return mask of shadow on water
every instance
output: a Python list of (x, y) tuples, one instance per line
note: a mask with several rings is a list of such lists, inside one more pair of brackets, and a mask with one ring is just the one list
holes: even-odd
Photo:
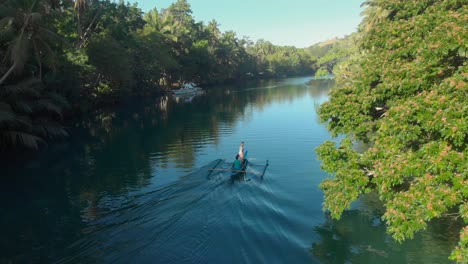
[(362, 197), (358, 202), (362, 204), (357, 208), (345, 211), (340, 220), (333, 220), (328, 213), (326, 222), (314, 229), (315, 233), (319, 235), (318, 241), (312, 243), (310, 253), (319, 259), (321, 263), (416, 263), (452, 263), (448, 258), (450, 250), (455, 247), (458, 234), (453, 227), (447, 224), (451, 221), (440, 220), (432, 222), (426, 231), (416, 234), (414, 239), (406, 241), (401, 244), (395, 241), (386, 231), (386, 227), (380, 218), (384, 210), (375, 193), (371, 194)]
[[(364, 197), (338, 221), (330, 220), (321, 210), (323, 194), (317, 186), (327, 175), (321, 171), (313, 149), (329, 137), (324, 124), (318, 124), (314, 107), (325, 101), (334, 81), (296, 78), (278, 81), (267, 81), (236, 87), (215, 87), (188, 103), (175, 101), (171, 98), (151, 99), (113, 111), (102, 111), (84, 120), (79, 126), (70, 128), (73, 136), (70, 141), (51, 146), (28, 161), (1, 158), (0, 200), (0, 263), (219, 263), (445, 263), (450, 250), (458, 239), (457, 228), (447, 227), (444, 221), (433, 223), (414, 240), (398, 245), (385, 232), (385, 227), (379, 220), (384, 209), (371, 197)], [(248, 147), (256, 152), (245, 178), (239, 181), (231, 181), (229, 172), (214, 174), (207, 178), (207, 170), (213, 166), (213, 159), (228, 158), (224, 166), (228, 168), (240, 141), (249, 136)], [(263, 168), (265, 158), (272, 162), (263, 179), (256, 176)]]
[[(203, 203), (207, 196), (211, 194), (221, 187), (226, 188), (228, 181), (220, 177), (212, 177), (208, 180), (209, 169), (218, 161), (214, 161), (210, 164), (191, 174), (185, 176), (173, 183), (160, 189), (126, 198), (126, 202), (110, 212), (101, 216), (101, 218), (88, 224), (85, 230), (87, 236), (70, 246), (67, 253), (68, 257), (63, 259), (58, 263), (71, 262), (99, 262), (103, 261), (113, 263), (117, 262), (128, 263), (143, 250), (149, 246), (157, 252), (166, 252), (168, 243), (175, 234), (181, 232), (182, 226), (178, 223), (181, 219), (194, 217), (198, 219), (206, 216), (198, 215), (197, 211), (200, 207), (209, 205)], [(190, 239), (190, 230), (184, 230), (185, 239)], [(197, 236), (198, 242), (202, 243), (204, 239)], [(206, 222), (212, 226), (213, 222)], [(210, 221), (215, 220), (209, 217)]]
[[(221, 160), (216, 160), (194, 172), (182, 177), (174, 183), (156, 190), (127, 197), (125, 203), (88, 224), (82, 231), (87, 235), (67, 248), (63, 258), (59, 259), (56, 263), (129, 263), (133, 262), (170, 263), (208, 263), (222, 257), (213, 253), (213, 249), (219, 246), (215, 236), (234, 224), (247, 233), (249, 228), (238, 226), (243, 224), (242, 218), (236, 219), (246, 213), (242, 213), (246, 197), (252, 196), (252, 192), (256, 192), (256, 197), (260, 198), (271, 195), (271, 190), (267, 187), (260, 185), (261, 179), (250, 181), (251, 185), (239, 185), (247, 182), (233, 182), (230, 177), (230, 173), (210, 173), (210, 169), (214, 167)], [(261, 203), (256, 205), (254, 213), (264, 212), (276, 218), (281, 216), (271, 207)], [(256, 246), (248, 241), (243, 241), (237, 248)], [(234, 248), (228, 242), (222, 241), (229, 248)], [(242, 259), (243, 256), (235, 252), (237, 258)], [(247, 260), (251, 262), (255, 257), (250, 256)], [(253, 165), (254, 169), (261, 166)], [(226, 163), (227, 168), (232, 164)]]
[[(307, 95), (326, 97), (331, 84), (325, 81), (317, 81), (311, 85), (304, 84), (311, 78), (297, 78), (292, 83), (274, 81), (240, 87), (215, 87), (202, 96), (193, 99), (192, 103), (177, 103), (171, 98), (162, 98), (127, 106), (114, 111), (102, 111), (86, 119), (78, 127), (70, 127), (73, 136), (69, 141), (51, 146), (29, 160), (2, 159), (2, 176), (0, 180), (0, 233), (0, 263), (19, 262), (49, 262), (63, 257), (71, 241), (79, 241), (91, 234), (103, 234), (104, 223), (112, 223), (112, 217), (119, 218), (115, 230), (125, 230), (126, 224), (135, 220), (145, 228), (145, 219), (151, 219), (154, 215), (144, 216), (140, 219), (132, 219), (129, 212), (140, 212), (145, 215), (145, 199), (151, 205), (163, 196), (164, 190), (152, 195), (149, 191), (167, 186), (175, 182), (177, 177), (191, 171), (197, 166), (196, 159), (205, 153), (206, 146), (218, 146), (222, 137), (230, 136), (237, 122), (248, 119), (252, 114), (278, 102), (290, 102)], [(175, 197), (170, 203), (162, 203), (156, 213), (163, 216), (176, 215), (173, 211), (163, 212), (168, 204), (177, 208), (183, 208)], [(190, 200), (199, 189), (195, 189), (184, 197)], [(250, 87), (262, 87), (251, 91), (239, 92)], [(212, 188), (211, 183), (201, 185), (197, 188)], [(230, 188), (245, 188), (240, 184), (235, 184)], [(117, 244), (107, 244), (109, 248), (118, 248)], [(119, 213), (124, 214), (124, 220), (117, 217)], [(128, 239), (141, 239), (129, 235)], [(114, 256), (105, 258), (111, 259), (119, 254), (115, 252)], [(149, 196), (138, 197), (142, 193)], [(182, 194), (182, 189), (175, 193)]]

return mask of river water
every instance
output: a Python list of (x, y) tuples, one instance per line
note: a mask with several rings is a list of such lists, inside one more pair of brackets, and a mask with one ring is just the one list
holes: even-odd
[[(73, 136), (69, 141), (51, 146), (26, 162), (9, 162), (3, 166), (0, 189), (0, 263), (214, 263), (448, 263), (449, 252), (456, 244), (458, 235), (443, 221), (433, 223), (413, 240), (398, 244), (385, 233), (385, 224), (380, 221), (382, 208), (373, 195), (364, 196), (345, 213), (340, 221), (334, 221), (322, 210), (323, 194), (317, 185), (328, 175), (321, 170), (314, 149), (330, 137), (325, 124), (319, 123), (316, 108), (328, 98), (328, 93), (335, 85), (332, 80), (313, 80), (309, 78), (293, 78), (232, 87), (215, 87), (205, 94), (186, 101), (165, 98), (126, 107), (117, 112), (103, 112), (71, 129)], [(228, 172), (208, 170), (218, 164), (218, 168), (227, 168), (233, 160), (241, 141), (245, 141), (250, 165), (244, 180), (232, 180)], [(267, 159), (270, 163), (264, 175), (260, 177)]]

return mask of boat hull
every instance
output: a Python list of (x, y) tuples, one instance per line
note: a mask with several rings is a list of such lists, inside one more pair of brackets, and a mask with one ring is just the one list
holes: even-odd
[(181, 96), (195, 94), (200, 92), (203, 90), (199, 87), (198, 87), (194, 84), (184, 84), (180, 89), (172, 91), (175, 96)]
[(234, 178), (241, 176), (244, 176), (246, 172), (245, 171), (247, 167), (248, 163), (248, 160), (246, 159), (245, 158), (243, 164), (242, 162), (242, 166), (239, 173), (239, 171), (232, 171), (231, 173), (231, 177)]

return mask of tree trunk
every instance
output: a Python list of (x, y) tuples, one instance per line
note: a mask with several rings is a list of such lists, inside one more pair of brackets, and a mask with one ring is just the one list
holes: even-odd
[[(80, 50), (84, 46), (89, 38), (88, 34), (89, 35), (96, 20), (100, 13), (98, 10), (97, 12), (88, 26), (84, 33), (83, 34), (80, 30), (80, 39), (78, 43), (77, 42), (77, 46)], [(81, 28), (80, 25), (79, 27)]]
[(33, 45), (35, 52), (36, 60), (38, 64), (39, 68), (39, 78), (42, 82), (42, 63), (40, 58), (40, 54), (36, 44), (36, 41), (33, 40)]
[(11, 73), (13, 72), (17, 65), (16, 61), (12, 66), (5, 74), (0, 80), (0, 86), (2, 85), (4, 81), (8, 78)]

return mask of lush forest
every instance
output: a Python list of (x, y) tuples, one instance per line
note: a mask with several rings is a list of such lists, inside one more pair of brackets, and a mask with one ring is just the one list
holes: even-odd
[(322, 75), (330, 73), (337, 60), (333, 57), (322, 59), (334, 45), (325, 45), (319, 48), (300, 49), (290, 46), (276, 46), (262, 39), (254, 43), (246, 37), (239, 38), (234, 31), (221, 32), (215, 19), (207, 23), (195, 21), (189, 3), (185, 0), (179, 0), (165, 9), (144, 12), (135, 4), (105, 0), (0, 0), (0, 54), (3, 59), (0, 63), (0, 150), (25, 148), (36, 149), (55, 139), (66, 137), (68, 132), (62, 127), (65, 121), (104, 106), (111, 106), (129, 98), (158, 96), (170, 89), (178, 88), (184, 83), (194, 82), (204, 86), (216, 84), (237, 82), (255, 78), (274, 78), (298, 75), (313, 75), (319, 68)]
[(358, 35), (354, 33), (342, 39), (337, 38), (319, 43), (312, 46), (306, 49), (306, 50), (316, 58), (316, 63), (317, 69), (315, 73), (316, 78), (321, 78), (339, 72), (339, 67), (343, 67), (343, 65), (352, 55), (356, 53), (357, 47), (357, 39)]
[[(320, 184), (325, 194), (324, 208), (336, 219), (360, 196), (375, 191), (387, 209), (383, 217), (387, 225), (388, 232), (398, 241), (412, 238), (418, 231), (426, 229), (433, 219), (441, 218), (452, 223), (452, 227), (459, 230), (460, 239), (450, 258), (461, 263), (468, 263), (468, 168), (467, 155), (468, 129), (467, 46), (468, 32), (466, 28), (468, 17), (465, 1), (449, 0), (429, 1), (371, 0), (365, 3), (364, 17), (356, 38), (358, 46), (346, 61), (337, 66), (336, 76), (340, 86), (332, 92), (330, 101), (322, 105), (319, 111), (322, 120), (328, 122), (328, 128), (335, 135), (345, 135), (339, 146), (329, 140), (317, 149), (323, 169), (335, 176)], [(368, 143), (365, 151), (356, 151), (356, 142)]]

